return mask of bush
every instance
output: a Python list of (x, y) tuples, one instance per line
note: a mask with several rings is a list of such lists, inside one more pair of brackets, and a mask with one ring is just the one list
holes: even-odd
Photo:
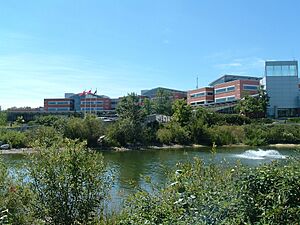
[(280, 125), (276, 125), (268, 126), (267, 128), (267, 132), (266, 139), (268, 143), (268, 144), (285, 143), (291, 144), (295, 143), (296, 144), (300, 142), (300, 127), (297, 125), (291, 125), (284, 124)]
[(245, 138), (245, 136), (243, 128), (239, 126), (232, 126), (224, 125), (222, 126), (214, 126), (210, 128), (208, 128), (208, 132), (209, 138), (211, 141), (211, 143), (209, 144), (215, 143), (215, 144), (220, 146), (225, 145), (237, 144), (242, 143), (242, 142)]
[(0, 224), (10, 224), (15, 225), (24, 224), (36, 224), (32, 212), (31, 207), (34, 203), (33, 201), (34, 197), (32, 192), (26, 184), (20, 180), (14, 180), (10, 175), (7, 167), (3, 163), (0, 158), (0, 218)]
[(11, 148), (19, 148), (28, 147), (28, 140), (26, 134), (23, 132), (11, 130), (6, 130), (4, 131), (0, 131), (0, 139), (3, 143), (7, 143), (9, 144)]
[(236, 114), (223, 114), (221, 115), (222, 119), (221, 122), (218, 123), (221, 124), (222, 124), (222, 121), (226, 122), (225, 123), (225, 124), (230, 125), (241, 125), (250, 124), (251, 122), (251, 120), (247, 117), (242, 115)]
[(73, 139), (78, 139), (81, 141), (87, 141), (88, 146), (91, 147), (95, 147), (97, 146), (97, 142), (100, 136), (101, 136), (105, 133), (105, 129), (104, 124), (100, 120), (93, 116), (89, 115), (83, 119), (74, 117), (67, 120), (65, 124), (61, 129), (65, 137)]
[(37, 117), (34, 121), (30, 121), (32, 125), (36, 125), (49, 126), (54, 126), (60, 121), (64, 120), (64, 117), (60, 116), (50, 115), (46, 115), (48, 116), (41, 116)]
[(190, 134), (187, 128), (188, 127), (183, 127), (178, 124), (180, 123), (174, 122), (170, 122), (164, 127), (160, 128), (157, 132), (157, 138), (161, 143), (166, 144), (189, 144), (190, 142)]
[(108, 129), (108, 137), (112, 144), (112, 145), (119, 146), (131, 146), (136, 147), (141, 145), (145, 143), (147, 139), (146, 140), (145, 133), (145, 127), (140, 123), (134, 121), (130, 119), (122, 119), (111, 125)]
[(299, 160), (294, 159), (293, 161), (284, 166), (278, 162), (274, 162), (271, 164), (252, 169), (250, 168), (243, 172), (239, 181), (236, 185), (240, 187), (239, 195), (241, 198), (238, 204), (240, 214), (252, 224), (297, 224), (300, 220), (300, 210), (299, 206), (300, 200), (300, 192), (299, 188), (300, 182), (300, 175)]
[(292, 123), (300, 123), (300, 117), (296, 117), (294, 118), (289, 118), (288, 117), (287, 122)]
[(119, 224), (220, 224), (297, 224), (300, 219), (300, 210), (299, 206), (300, 198), (300, 194), (299, 187), (300, 183), (299, 160), (293, 159), (285, 166), (281, 165), (277, 162), (255, 168), (244, 167), (238, 164), (233, 167), (223, 164), (218, 165), (214, 164), (205, 165), (201, 160), (197, 159), (192, 163), (178, 164), (176, 172), (170, 175), (167, 185), (161, 189), (157, 189), (150, 193), (144, 190), (138, 192), (128, 199), (119, 219)]
[(267, 132), (266, 127), (259, 125), (247, 125), (249, 126), (244, 126), (244, 131), (245, 135), (244, 144), (252, 146), (259, 146), (266, 145), (267, 143)]
[(29, 145), (32, 147), (36, 145), (42, 145), (46, 147), (49, 147), (55, 143), (62, 139), (62, 134), (59, 133), (55, 128), (51, 127), (42, 126), (35, 129), (27, 131), (27, 134)]
[(49, 224), (86, 224), (90, 221), (94, 221), (103, 217), (103, 204), (108, 192), (108, 178), (106, 174), (106, 169), (102, 155), (86, 148), (85, 143), (81, 143), (74, 141), (66, 140), (64, 144), (64, 148), (54, 145), (47, 149), (41, 147), (37, 153), (33, 155), (29, 168), (30, 185), (33, 192), (36, 193), (35, 216)]

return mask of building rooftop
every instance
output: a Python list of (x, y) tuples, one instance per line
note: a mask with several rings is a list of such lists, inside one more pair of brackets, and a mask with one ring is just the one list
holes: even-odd
[(160, 90), (161, 90), (173, 93), (180, 93), (185, 94), (188, 92), (179, 90), (166, 88), (160, 87), (156, 87), (158, 88), (154, 88), (149, 90), (141, 90), (141, 95), (149, 97), (155, 97), (157, 92)]
[(236, 80), (256, 80), (258, 81), (262, 79), (263, 78), (251, 76), (232, 75), (226, 75), (228, 74), (224, 75), (216, 80), (210, 83), (209, 86), (215, 86), (215, 85), (224, 83)]

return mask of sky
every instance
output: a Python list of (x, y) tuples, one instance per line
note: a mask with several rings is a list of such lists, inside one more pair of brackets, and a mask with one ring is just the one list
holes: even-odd
[(34, 107), (43, 106), (43, 99), (63, 97), (66, 92), (77, 93), (91, 89), (99, 94), (115, 97), (123, 96), (132, 92), (139, 93), (143, 89), (150, 89), (156, 87), (164, 87), (182, 90), (190, 90), (195, 88), (198, 75), (199, 87), (206, 86), (212, 81), (224, 74), (263, 76), (265, 60), (300, 60), (300, 50), (299, 40), (300, 32), (300, 1), (296, 0), (275, 1), (263, 0), (67, 0), (10, 0), (0, 2), (0, 106), (4, 109), (11, 107)]

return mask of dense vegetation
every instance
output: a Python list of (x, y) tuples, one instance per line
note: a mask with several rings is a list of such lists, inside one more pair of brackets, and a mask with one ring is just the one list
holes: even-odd
[[(142, 103), (137, 95), (133, 93), (127, 96), (122, 98), (117, 108), (119, 119), (113, 123), (104, 123), (93, 115), (89, 115), (84, 118), (76, 117), (46, 116), (41, 116), (27, 124), (39, 127), (25, 132), (21, 132), (14, 130), (0, 129), (0, 142), (9, 143), (12, 148), (31, 147), (37, 142), (41, 141), (51, 143), (52, 141), (62, 137), (69, 138), (74, 140), (87, 141), (87, 146), (96, 148), (119, 147), (140, 148), (138, 147), (153, 145), (169, 145), (176, 144), (189, 145), (193, 144), (210, 145), (215, 142), (218, 145), (247, 144), (245, 145), (264, 145), (280, 143), (290, 143), (295, 144), (300, 143), (300, 126), (294, 122), (298, 119), (291, 119), (285, 124), (272, 124), (272, 119), (258, 118), (265, 115), (265, 109), (267, 105), (267, 97), (262, 93), (259, 94), (259, 98), (255, 98), (246, 96), (244, 100), (239, 103), (237, 108), (241, 114), (234, 114), (230, 115), (217, 113), (208, 109), (200, 107), (194, 110), (183, 100), (177, 100), (172, 103), (170, 95), (163, 91), (159, 91), (157, 97), (153, 100), (146, 99)], [(160, 125), (157, 121), (148, 121), (148, 117), (151, 113), (170, 115), (171, 121)], [(1, 124), (5, 123), (5, 114), (3, 112), (0, 118)], [(23, 119), (19, 118), (13, 124), (22, 124)]]

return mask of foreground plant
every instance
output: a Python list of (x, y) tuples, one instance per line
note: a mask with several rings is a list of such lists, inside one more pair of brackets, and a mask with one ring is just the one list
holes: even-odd
[(167, 185), (163, 188), (152, 192), (141, 190), (128, 199), (119, 219), (118, 223), (123, 225), (148, 224), (228, 224), (297, 224), (300, 220), (300, 193), (299, 189), (300, 181), (299, 177), (300, 173), (299, 165), (299, 160), (293, 158), (284, 166), (276, 162), (253, 169), (236, 164), (234, 167), (227, 165), (227, 163), (218, 165), (214, 164), (206, 164), (199, 159), (195, 159), (192, 163), (178, 164), (176, 172), (172, 174)]
[(100, 221), (103, 215), (104, 200), (106, 199), (109, 185), (108, 177), (106, 174), (106, 169), (102, 155), (86, 148), (86, 143), (68, 140), (65, 140), (63, 149), (61, 143), (55, 144), (47, 149), (42, 147), (39, 150), (37, 154), (33, 155), (29, 170), (30, 183), (32, 190), (36, 195), (35, 215), (47, 224), (86, 224), (91, 223), (96, 220)]

